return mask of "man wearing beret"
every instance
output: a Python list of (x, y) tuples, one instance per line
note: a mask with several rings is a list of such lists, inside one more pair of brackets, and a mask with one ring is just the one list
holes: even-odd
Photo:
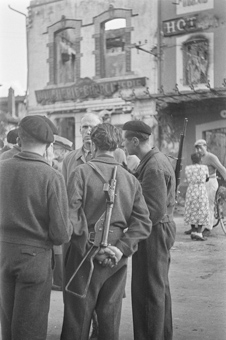
[(71, 232), (68, 217), (68, 206), (67, 195), (63, 176), (49, 165), (43, 156), (50, 145), (54, 140), (53, 132), (49, 126), (40, 116), (27, 116), (20, 121), (19, 128), (19, 136), (21, 143), (21, 152), (10, 159), (0, 162), (0, 198), (1, 202), (0, 211), (1, 220), (0, 225), (0, 241), (1, 255), (0, 278), (1, 282), (0, 289), (0, 307), (2, 340), (14, 339), (33, 340), (46, 340), (51, 287), (52, 283), (52, 251), (53, 245), (59, 245), (68, 241)]
[(172, 323), (171, 300), (168, 275), (170, 260), (170, 249), (175, 242), (176, 227), (173, 218), (173, 213), (175, 202), (175, 175), (174, 170), (167, 156), (160, 152), (158, 148), (152, 146), (150, 141), (151, 129), (148, 125), (141, 121), (130, 121), (125, 123), (123, 127), (124, 133), (124, 145), (130, 155), (134, 154), (140, 159), (140, 163), (135, 174), (141, 184), (153, 226), (151, 234), (146, 240), (141, 241), (138, 245), (138, 251), (133, 255), (132, 262), (132, 301), (134, 332), (134, 340), (172, 340), (173, 334)]
[[(20, 152), (21, 150), (20, 145), (21, 147), (20, 142), (18, 136), (18, 128), (12, 130), (10, 130), (7, 135), (7, 142), (10, 143), (6, 146), (9, 148), (0, 155), (0, 160), (3, 160), (11, 158), (16, 154)], [(10, 145), (11, 143), (12, 147), (8, 145)]]

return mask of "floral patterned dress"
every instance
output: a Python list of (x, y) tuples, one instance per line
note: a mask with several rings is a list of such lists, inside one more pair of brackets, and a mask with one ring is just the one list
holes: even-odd
[(185, 166), (185, 175), (188, 182), (188, 186), (186, 194), (185, 207), (185, 216), (184, 218), (185, 224), (189, 225), (193, 224), (197, 226), (198, 225), (209, 225), (209, 207), (208, 196), (206, 188), (206, 178), (209, 174), (208, 168), (206, 165), (194, 164), (195, 165)]

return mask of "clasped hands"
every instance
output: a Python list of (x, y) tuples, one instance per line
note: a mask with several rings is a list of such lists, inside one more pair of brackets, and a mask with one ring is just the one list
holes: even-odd
[(109, 245), (106, 247), (101, 248), (95, 257), (95, 258), (98, 262), (100, 264), (104, 267), (108, 267), (112, 268), (117, 265), (121, 258), (122, 258), (123, 254), (118, 248), (114, 246)]

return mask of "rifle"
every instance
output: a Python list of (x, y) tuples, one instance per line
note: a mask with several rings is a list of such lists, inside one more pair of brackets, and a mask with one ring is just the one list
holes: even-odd
[[(111, 216), (115, 198), (116, 180), (117, 166), (114, 167), (112, 179), (110, 180), (110, 184), (105, 181), (100, 170), (96, 168), (92, 162), (88, 162), (91, 167), (99, 174), (101, 178), (104, 183), (103, 190), (106, 196), (106, 210), (101, 216), (95, 224), (94, 228), (95, 232), (94, 242), (77, 268), (69, 280), (65, 288), (65, 291), (70, 293), (81, 298), (85, 298), (87, 294), (94, 268), (94, 258), (101, 248), (106, 248), (108, 245), (108, 238), (110, 226)], [(87, 276), (87, 282), (85, 288), (83, 292), (76, 292), (70, 289), (70, 287), (75, 279), (78, 278), (79, 280), (80, 272), (84, 277), (84, 273), (88, 273)], [(113, 260), (116, 264), (116, 258), (112, 257)]]
[(179, 148), (178, 153), (176, 165), (175, 169), (176, 185), (176, 195), (177, 193), (178, 187), (180, 183), (180, 175), (182, 168), (182, 156), (184, 140), (186, 132), (186, 130), (188, 119), (186, 118), (185, 117), (184, 122), (183, 131), (180, 136)]

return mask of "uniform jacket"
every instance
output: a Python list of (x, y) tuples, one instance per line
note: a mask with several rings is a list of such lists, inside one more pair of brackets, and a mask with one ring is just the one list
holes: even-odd
[(43, 157), (35, 153), (25, 151), (15, 155), (12, 159), (0, 161), (0, 199), (1, 203), (0, 212), (0, 240), (6, 242), (42, 247), (49, 249), (53, 244), (58, 245), (69, 241), (70, 229), (68, 214), (68, 203), (66, 189), (63, 177), (59, 172), (55, 170), (47, 163)]
[[(129, 256), (136, 251), (138, 242), (143, 239), (147, 238), (151, 232), (152, 224), (149, 218), (149, 214), (142, 192), (141, 186), (135, 177), (129, 173), (117, 163), (113, 157), (102, 155), (91, 161), (101, 170), (107, 181), (111, 179), (114, 166), (118, 164), (117, 174), (116, 194), (115, 201), (112, 213), (111, 226), (120, 228), (124, 231), (128, 228), (126, 232), (122, 235), (115, 245), (120, 249), (125, 256)], [(88, 241), (89, 232), (105, 210), (106, 206), (106, 200), (103, 188), (103, 183), (99, 177), (89, 164), (85, 164), (76, 167), (69, 180), (67, 189), (68, 193), (70, 218), (73, 228), (72, 242), (79, 250), (82, 256), (85, 252)]]
[(160, 152), (158, 148), (154, 147), (151, 151), (149, 151), (141, 161), (137, 169), (136, 174), (137, 179), (140, 181), (143, 191), (144, 196), (150, 213), (150, 218), (154, 226), (160, 222), (166, 214), (172, 215), (175, 202), (175, 174), (172, 165), (167, 156)]

